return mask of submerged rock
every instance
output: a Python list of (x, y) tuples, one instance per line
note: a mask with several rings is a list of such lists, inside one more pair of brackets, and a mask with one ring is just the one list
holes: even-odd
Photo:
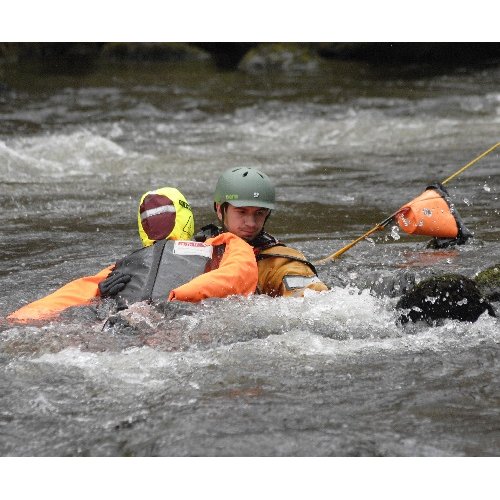
[(421, 321), (426, 321), (431, 324), (439, 320), (448, 318), (462, 321), (475, 322), (486, 310), (492, 316), (496, 316), (493, 308), (481, 293), (475, 281), (462, 275), (456, 274), (446, 274), (444, 275), (436, 276), (423, 280), (408, 292), (402, 296), (396, 305), (396, 309), (402, 310), (399, 320), (403, 323)]

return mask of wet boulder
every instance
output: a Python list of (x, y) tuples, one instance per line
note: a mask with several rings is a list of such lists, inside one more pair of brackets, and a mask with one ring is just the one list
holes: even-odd
[(172, 42), (168, 43), (124, 42), (112, 42), (104, 44), (101, 53), (102, 58), (118, 61), (150, 61), (177, 62), (210, 61), (211, 57), (207, 52), (198, 47), (184, 43), (176, 43)]
[(320, 63), (320, 59), (316, 52), (311, 49), (307, 44), (295, 43), (263, 43), (249, 50), (240, 62), (238, 66), (240, 70), (250, 73), (254, 73), (274, 71), (279, 71), (284, 72), (309, 71), (317, 69)]
[(433, 324), (444, 319), (451, 319), (470, 322), (475, 322), (486, 310), (492, 316), (496, 316), (492, 307), (480, 291), (475, 281), (462, 275), (456, 274), (446, 274), (429, 278), (422, 281), (402, 296), (396, 305), (396, 309), (401, 310), (400, 319), (401, 323), (424, 321)]
[(492, 301), (500, 301), (500, 263), (490, 267), (476, 275), (474, 279), (475, 282), (480, 291), (487, 300)]

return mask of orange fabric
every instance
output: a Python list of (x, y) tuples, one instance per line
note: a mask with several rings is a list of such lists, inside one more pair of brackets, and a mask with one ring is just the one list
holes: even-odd
[(31, 320), (47, 320), (55, 318), (58, 314), (68, 307), (82, 305), (88, 305), (94, 297), (99, 296), (98, 284), (107, 277), (115, 265), (112, 265), (104, 269), (95, 275), (79, 278), (68, 283), (51, 294), (38, 300), (26, 305), (12, 313), (6, 319), (17, 322), (28, 322)]
[(434, 190), (429, 189), (407, 204), (400, 208), (400, 212), (396, 217), (399, 227), (408, 234), (423, 235), (442, 238), (455, 238), (458, 234), (458, 225), (447, 203), (439, 193)]
[(198, 276), (187, 283), (178, 287), (170, 292), (168, 300), (172, 300), (192, 302), (198, 302), (204, 299), (212, 297), (223, 298), (232, 295), (248, 295), (254, 293), (257, 285), (258, 276), (257, 265), (252, 247), (242, 239), (231, 233), (221, 233), (217, 237), (206, 240), (205, 244), (216, 246), (225, 244), (225, 250), (218, 268)]

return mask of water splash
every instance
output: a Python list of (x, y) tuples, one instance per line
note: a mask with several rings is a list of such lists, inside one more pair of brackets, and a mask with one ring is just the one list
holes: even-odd
[(400, 239), (401, 237), (399, 231), (399, 227), (395, 225), (394, 225), (391, 230), (391, 235), (392, 239), (396, 241)]

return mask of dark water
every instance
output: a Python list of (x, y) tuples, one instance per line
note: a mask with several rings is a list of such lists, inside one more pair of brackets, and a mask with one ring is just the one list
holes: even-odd
[[(450, 250), (425, 250), (426, 239), (404, 235), (390, 228), (353, 248), (339, 261), (317, 269), (331, 291), (288, 300), (262, 297), (216, 301), (154, 310), (140, 307), (126, 314), (130, 327), (101, 331), (107, 310), (70, 312), (59, 322), (28, 326), (0, 325), (0, 453), (5, 456), (496, 456), (500, 455), (500, 327), (497, 319), (484, 315), (474, 324), (447, 321), (439, 326), (398, 327), (394, 310), (398, 290), (380, 297), (369, 292), (374, 282), (404, 284), (407, 276), (418, 278), (445, 271), (472, 275), (500, 261), (499, 152), (494, 152), (448, 185), (465, 224), (476, 234), (471, 244)], [(139, 246), (135, 216), (139, 197), (146, 190), (167, 185), (179, 187), (194, 207), (197, 227), (214, 221), (210, 197), (220, 171), (237, 164), (264, 169), (276, 183), (279, 203), (267, 229), (314, 259), (324, 257), (362, 234), (435, 181), (441, 181), (500, 140), (500, 68), (461, 70), (435, 75), (335, 62), (306, 75), (247, 75), (235, 72), (217, 72), (206, 66), (178, 67), (163, 65), (96, 68), (92, 73), (75, 76), (42, 75), (21, 69), (0, 94), (0, 318), (76, 277), (93, 274)]]

